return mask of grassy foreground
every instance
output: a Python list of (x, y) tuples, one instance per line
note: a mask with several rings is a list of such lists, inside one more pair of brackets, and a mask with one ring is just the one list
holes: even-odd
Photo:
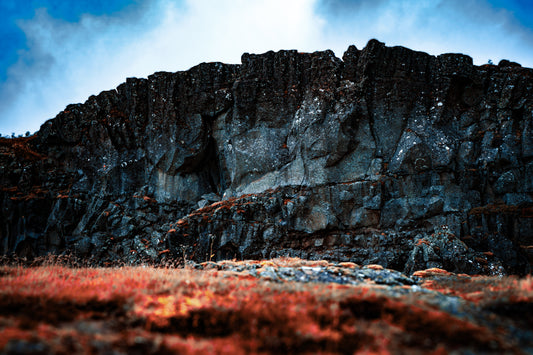
[[(58, 264), (38, 267), (0, 266), (0, 353), (85, 354), (103, 353), (154, 354), (329, 353), (429, 353), (440, 354), (469, 351), (489, 353), (526, 353), (531, 351), (533, 323), (533, 278), (492, 278), (450, 274), (438, 269), (418, 272), (422, 284), (414, 286), (382, 286), (371, 283), (354, 286), (331, 284), (268, 281), (243, 273), (228, 271), (143, 267), (97, 268), (69, 268)], [(313, 262), (296, 259), (277, 259), (272, 261), (257, 262), (276, 266), (299, 265), (314, 266)], [(443, 306), (443, 302), (457, 302)]]

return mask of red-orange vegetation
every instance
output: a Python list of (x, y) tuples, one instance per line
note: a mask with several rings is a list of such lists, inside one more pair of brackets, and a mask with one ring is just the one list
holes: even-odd
[(371, 264), (364, 266), (369, 269), (376, 270), (382, 270), (384, 269), (383, 266), (376, 264)]
[(181, 219), (177, 221), (176, 224), (177, 226), (182, 227), (186, 226), (188, 224), (187, 220)]
[(31, 141), (38, 137), (35, 135), (27, 137), (7, 138), (0, 138), (0, 147), (7, 149), (7, 152), (2, 154), (9, 155), (13, 155), (19, 158), (29, 161), (35, 161), (45, 159), (46, 157), (34, 151), (31, 145)]
[(533, 218), (533, 207), (528, 207), (526, 208), (522, 208), (521, 213), (521, 217), (526, 218)]
[(413, 276), (420, 277), (422, 278), (437, 275), (450, 275), (451, 273), (443, 269), (437, 268), (429, 268), (431, 269), (421, 270), (417, 271), (413, 273)]
[(29, 194), (22, 196), (10, 197), (10, 200), (17, 201), (27, 201), (38, 198), (38, 196), (37, 195), (33, 193), (29, 193)]
[(521, 280), (520, 281), (518, 285), (519, 289), (526, 292), (530, 292), (533, 293), (533, 276), (531, 275), (529, 275), (529, 276)]
[[(450, 273), (448, 278), (438, 277), (438, 274), (428, 275), (422, 286), (428, 289), (434, 290), (445, 294), (460, 297), (468, 301), (476, 303), (484, 307), (489, 308), (501, 302), (513, 303), (520, 302), (526, 302), (530, 304), (533, 300), (532, 278), (531, 276), (521, 279), (511, 276), (506, 278), (482, 276), (470, 276), (462, 274), (457, 275)], [(512, 307), (508, 303), (507, 307)]]
[(416, 244), (416, 246), (420, 246), (420, 245), (424, 244), (429, 246), (430, 245), (429, 241), (426, 241), (428, 240), (421, 238), (423, 239), (419, 239)]
[(10, 192), (12, 193), (17, 192), (18, 188), (17, 186), (12, 186), (14, 187), (2, 187), (1, 191), (2, 190), (4, 192)]
[(345, 268), (358, 268), (359, 266), (359, 265), (352, 262), (343, 262), (339, 263), (339, 266)]
[(488, 205), (477, 207), (472, 208), (469, 212), (470, 215), (480, 215), (485, 214), (483, 215), (496, 214), (515, 214), (521, 211), (519, 207), (514, 205), (498, 204), (488, 204)]
[(149, 203), (157, 203), (157, 200), (148, 196), (143, 196), (143, 200)]
[(111, 108), (109, 115), (112, 117), (125, 118), (128, 116), (125, 113), (115, 108)]
[(200, 217), (203, 223), (209, 223), (210, 219), (209, 217), (212, 213), (233, 210), (239, 214), (245, 213), (246, 209), (243, 208), (243, 206), (255, 204), (255, 200), (249, 201), (250, 198), (257, 198), (270, 197), (276, 190), (272, 189), (268, 189), (263, 192), (256, 194), (245, 194), (237, 197), (233, 197), (212, 203), (212, 204), (205, 206), (194, 211), (185, 217), (177, 221), (176, 226), (185, 228), (188, 227), (189, 221), (191, 218)]
[(15, 193), (15, 196), (8, 197), (14, 201), (27, 201), (35, 199), (45, 199), (49, 193), (49, 190), (45, 189), (40, 186), (32, 186), (31, 189), (24, 194), (22, 191), (19, 191), (17, 186), (13, 186), (15, 187), (2, 188), (2, 192)]
[[(346, 285), (290, 282), (278, 283), (256, 278), (248, 274), (231, 271), (138, 267), (76, 269), (53, 265), (45, 267), (0, 267), (0, 352), (17, 340), (46, 344), (49, 353), (98, 353), (111, 351), (128, 353), (141, 349), (145, 353), (175, 353), (194, 354), (217, 353), (410, 353), (447, 353), (466, 348), (488, 352), (512, 352), (518, 350), (503, 340), (504, 334), (484, 326), (469, 318), (447, 313), (426, 299), (432, 295), (401, 292), (393, 296), (386, 292), (387, 287), (372, 284)], [(495, 282), (494, 290), (489, 290), (484, 279), (455, 277), (460, 296), (465, 292), (498, 292), (513, 289), (521, 292), (523, 304), (530, 297), (533, 289), (531, 278)], [(294, 258), (246, 262), (261, 267), (333, 266), (328, 261), (311, 261)], [(445, 273), (434, 271), (435, 278), (426, 280), (428, 288), (439, 287), (445, 290), (453, 287), (438, 280)], [(225, 261), (225, 265), (241, 265), (243, 261)], [(357, 267), (346, 262), (346, 267)]]

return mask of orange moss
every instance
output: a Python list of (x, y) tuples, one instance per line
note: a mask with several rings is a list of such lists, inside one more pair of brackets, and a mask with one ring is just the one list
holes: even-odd
[(416, 244), (416, 246), (420, 246), (420, 245), (424, 244), (429, 246), (430, 244), (427, 240), (423, 239), (419, 239)]
[[(382, 286), (367, 284), (357, 286), (290, 282), (278, 283), (258, 279), (250, 275), (228, 271), (140, 267), (73, 269), (57, 266), (29, 268), (0, 268), (0, 353), (11, 339), (42, 341), (51, 347), (51, 352), (90, 353), (98, 352), (91, 344), (105, 344), (117, 352), (129, 353), (141, 346), (149, 353), (303, 353), (412, 353), (447, 353), (466, 348), (476, 351), (513, 352), (518, 349), (502, 341), (503, 334), (485, 327), (468, 318), (448, 314), (424, 299), (430, 296), (404, 292), (391, 297)], [(472, 299), (480, 297), (478, 293), (520, 291), (521, 303), (530, 298), (533, 286), (531, 277), (521, 280), (511, 279), (505, 280), (461, 277), (451, 274), (458, 294)], [(326, 261), (311, 261), (294, 258), (280, 258), (247, 263), (271, 267), (313, 265), (332, 266)], [(452, 285), (437, 278), (424, 281), (428, 287), (452, 290)], [(445, 275), (441, 269), (425, 270), (434, 277)], [(68, 348), (72, 341), (80, 346), (76, 351)], [(244, 261), (225, 261), (229, 265), (241, 265)], [(344, 263), (343, 267), (358, 267), (351, 263)], [(84, 332), (88, 327), (99, 331)]]
[(157, 200), (148, 196), (143, 196), (143, 200), (149, 203), (157, 203)]
[(370, 269), (375, 270), (382, 270), (384, 269), (383, 266), (376, 264), (369, 264), (371, 265), (367, 265), (364, 267)]
[(30, 146), (30, 142), (34, 140), (38, 136), (33, 135), (28, 137), (6, 138), (0, 138), (0, 146), (7, 148), (12, 151), (13, 154), (18, 157), (28, 161), (35, 161), (45, 159), (46, 157), (34, 151)]
[(9, 192), (14, 193), (12, 192), (17, 192), (18, 188), (17, 186), (12, 186), (14, 187), (3, 187), (2, 190), (4, 192)]
[(246, 210), (242, 207), (246, 205), (251, 205), (258, 202), (246, 200), (252, 197), (267, 197), (272, 195), (276, 190), (272, 189), (269, 189), (264, 192), (257, 194), (246, 194), (236, 197), (229, 198), (225, 200), (218, 201), (211, 204), (198, 209), (181, 219), (176, 222), (177, 226), (186, 228), (189, 224), (188, 219), (196, 217), (200, 217), (203, 223), (209, 223), (209, 216), (214, 212), (225, 210), (231, 210), (232, 208), (236, 208), (235, 211), (240, 214), (245, 213)]
[(345, 268), (359, 268), (359, 265), (356, 264), (351, 262), (343, 262), (339, 263), (339, 266)]
[(469, 211), (469, 215), (474, 215), (501, 214), (499, 213), (508, 214), (515, 214), (521, 212), (518, 206), (502, 204), (489, 204), (487, 205), (473, 208)]
[(40, 186), (32, 186), (31, 190), (25, 195), (21, 192), (18, 191), (18, 186), (7, 188), (3, 188), (2, 191), (12, 193), (16, 193), (15, 196), (10, 197), (11, 200), (16, 201), (27, 201), (35, 199), (45, 199), (50, 191), (45, 189)]
[(18, 327), (5, 327), (1, 330), (0, 335), (0, 349), (3, 349), (11, 339), (28, 340), (32, 339), (32, 335), (30, 331), (25, 330), (21, 329)]
[(421, 270), (417, 271), (413, 273), (413, 276), (420, 277), (422, 278), (429, 277), (437, 275), (449, 275), (453, 274), (443, 269), (437, 268), (429, 268), (431, 269)]

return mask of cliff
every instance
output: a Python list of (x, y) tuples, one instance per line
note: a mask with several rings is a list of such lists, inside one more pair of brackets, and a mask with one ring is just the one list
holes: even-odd
[(371, 40), (363, 50), (350, 46), (341, 60), (330, 51), (303, 53), (292, 51), (269, 52), (261, 55), (244, 54), (240, 66), (206, 62), (181, 73), (155, 73), (146, 79), (130, 78), (116, 89), (89, 98), (84, 104), (70, 105), (31, 137), (0, 140), (1, 192), (0, 253), (32, 257), (49, 253), (73, 253), (103, 265), (121, 260), (128, 263), (159, 262), (180, 256), (200, 261), (230, 258), (245, 259), (284, 256), (375, 264), (409, 273), (432, 267), (471, 274), (522, 274), (530, 272), (533, 254), (533, 70), (508, 61), (495, 65), (474, 66), (470, 57), (459, 54), (429, 55)]

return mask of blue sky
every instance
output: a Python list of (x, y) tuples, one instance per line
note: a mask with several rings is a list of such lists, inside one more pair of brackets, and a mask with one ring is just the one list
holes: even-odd
[(533, 1), (529, 0), (23, 0), (0, 0), (0, 135), (34, 133), (45, 120), (53, 117), (71, 103), (84, 102), (90, 95), (114, 88), (128, 77), (145, 77), (156, 71), (170, 71), (185, 70), (203, 61), (219, 61), (239, 64), (242, 52), (261, 53), (269, 50), (294, 49), (305, 51), (332, 49), (340, 57), (351, 43), (362, 49), (370, 38), (376, 38), (390, 45), (401, 45), (435, 55), (450, 52), (470, 54), (478, 65), (503, 59), (517, 61), (524, 66), (533, 67)]

